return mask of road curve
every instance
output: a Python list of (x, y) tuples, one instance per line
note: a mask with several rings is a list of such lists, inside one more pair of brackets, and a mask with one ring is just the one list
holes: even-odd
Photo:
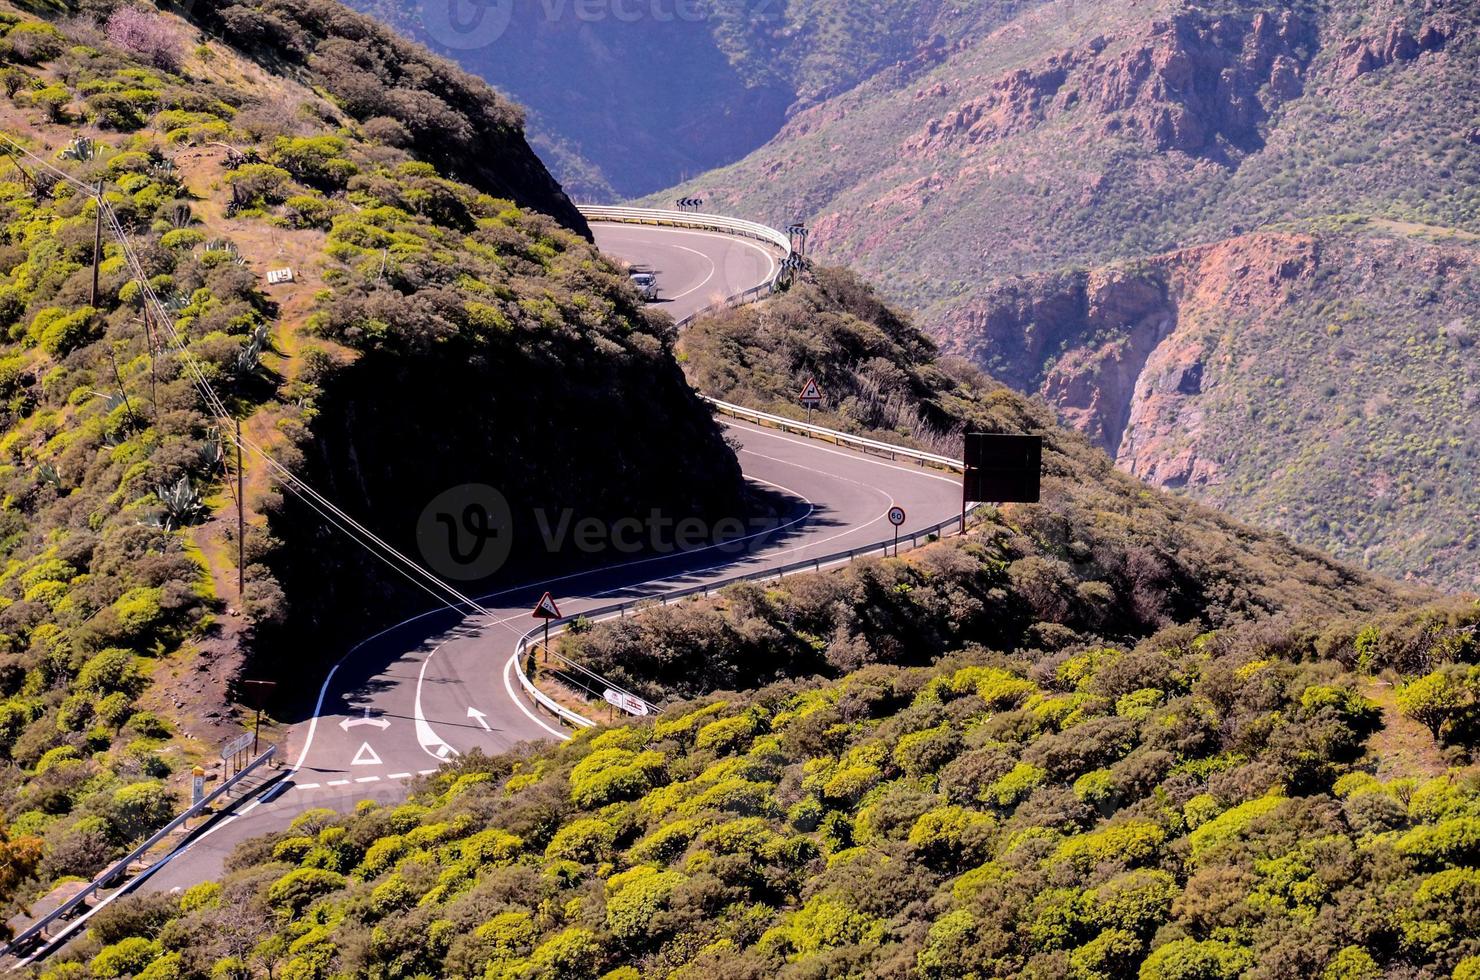
[[(564, 737), (556, 720), (536, 711), (519, 690), (512, 673), (513, 648), (533, 622), (529, 612), (544, 590), (551, 591), (568, 617), (625, 599), (637, 599), (876, 544), (892, 536), (886, 513), (895, 504), (907, 511), (904, 537), (949, 519), (960, 510), (960, 479), (910, 464), (890, 462), (785, 433), (722, 419), (734, 438), (746, 478), (781, 502), (775, 522), (749, 529), (726, 545), (665, 555), (642, 554), (606, 567), (522, 586), (480, 599), (490, 615), (464, 619), (442, 609), (400, 624), (354, 646), (323, 683), (314, 717), (290, 730), (285, 756), (294, 766), (286, 779), (263, 799), (220, 821), (158, 871), (142, 887), (149, 890), (182, 888), (220, 875), (225, 857), (241, 840), (286, 828), (301, 812), (320, 807), (348, 811), (360, 800), (401, 801), (411, 780), (474, 748), (494, 754), (528, 741)], [(711, 233), (640, 226), (594, 225), (597, 243), (611, 255), (658, 270), (667, 310), (678, 318), (768, 280), (779, 257), (761, 244)]]
[(597, 246), (609, 256), (656, 272), (661, 296), (655, 305), (678, 320), (772, 279), (783, 256), (763, 242), (709, 231), (626, 224), (593, 222), (591, 226)]

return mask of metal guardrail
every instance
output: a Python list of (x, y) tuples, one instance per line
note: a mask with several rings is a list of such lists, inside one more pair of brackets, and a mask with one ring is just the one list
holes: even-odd
[(700, 394), (701, 398), (713, 406), (722, 414), (760, 425), (779, 428), (801, 435), (821, 439), (865, 452), (887, 456), (892, 460), (904, 459), (913, 460), (921, 465), (964, 474), (965, 466), (963, 461), (845, 433), (781, 416), (762, 412), (716, 399)]
[[(887, 554), (896, 543), (892, 539), (868, 546), (729, 577), (710, 583), (613, 604), (550, 623), (552, 633), (563, 632), (576, 621), (599, 622), (697, 596), (707, 596), (735, 584), (752, 581), (776, 581), (805, 572), (814, 572), (876, 554)], [(700, 395), (722, 413), (759, 424), (770, 425), (867, 452), (917, 461), (920, 465), (964, 473), (964, 462), (749, 409)], [(594, 727), (596, 723), (555, 701), (535, 685), (524, 666), (531, 645), (545, 634), (541, 625), (524, 634), (515, 646), (516, 672), (520, 685), (535, 703), (574, 728)], [(961, 529), (962, 518), (957, 516), (899, 539), (900, 551), (910, 550), (943, 536), (948, 528)], [(623, 690), (586, 668), (547, 649), (546, 654), (577, 674), (643, 703), (653, 715), (662, 708)], [(579, 685), (596, 700), (603, 694), (579, 681)], [(966, 516), (967, 524), (980, 506)]]
[[(734, 585), (746, 582), (778, 582), (798, 574), (813, 573), (875, 555), (889, 555), (896, 544), (891, 540), (776, 567), (728, 577), (715, 582), (616, 603), (552, 622), (550, 626), (552, 635), (568, 630), (576, 621), (601, 622), (696, 597), (706, 597)], [(575, 728), (594, 728), (597, 723), (558, 703), (539, 689), (528, 676), (524, 663), (531, 645), (543, 637), (545, 627), (539, 626), (522, 636), (515, 646), (516, 672), (520, 685), (536, 704)], [(900, 552), (910, 551), (944, 537), (948, 528), (960, 529), (962, 518), (957, 516), (899, 539)], [(548, 649), (547, 656), (597, 683), (642, 702), (651, 714), (661, 714), (661, 706), (616, 687), (587, 668)], [(966, 517), (968, 525), (982, 505), (978, 505)], [(600, 697), (594, 690), (582, 684), (586, 692)]]
[(633, 224), (715, 231), (762, 241), (780, 249), (784, 259), (792, 255), (791, 240), (786, 234), (763, 224), (721, 215), (665, 210), (585, 205), (577, 205), (578, 209), (589, 221)]
[[(192, 817), (197, 815), (219, 798), (230, 791), (248, 775), (275, 756), (278, 747), (269, 745), (268, 749), (237, 773), (174, 819), (129, 853), (106, 869), (77, 894), (38, 920), (0, 948), (0, 956), (13, 954), (27, 947), (41, 936), (48, 926), (72, 912), (115, 880), (124, 875), (131, 864)], [(79, 926), (83, 920), (79, 919), (70, 926)], [(69, 928), (58, 940), (70, 933)]]

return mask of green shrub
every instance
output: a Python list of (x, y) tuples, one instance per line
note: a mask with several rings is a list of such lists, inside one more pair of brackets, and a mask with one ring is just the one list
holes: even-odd
[(136, 694), (145, 681), (138, 669), (136, 656), (131, 651), (120, 649), (107, 649), (100, 652), (87, 661), (79, 672), (74, 686), (79, 690), (104, 695), (114, 692)]
[(89, 307), (82, 307), (69, 312), (56, 308), (49, 308), (38, 311), (27, 332), (32, 341), (54, 357), (64, 356), (95, 337), (94, 318), (97, 311)]
[(262, 163), (247, 163), (229, 172), (224, 179), (233, 190), (239, 203), (244, 207), (263, 206), (279, 203), (284, 199), (286, 189), (292, 178), (289, 172), (278, 167)]
[(1232, 980), (1252, 964), (1254, 958), (1247, 950), (1219, 941), (1200, 942), (1192, 939), (1183, 939), (1170, 942), (1154, 950), (1141, 966), (1139, 973), (1140, 980)]
[(162, 946), (157, 941), (136, 937), (128, 937), (105, 948), (96, 955), (91, 962), (91, 976), (105, 980), (133, 977), (141, 974), (148, 965), (163, 954)]
[(300, 868), (289, 872), (278, 879), (267, 889), (266, 898), (268, 904), (279, 911), (295, 917), (302, 913), (310, 904), (326, 895), (343, 888), (347, 882), (344, 876), (329, 870), (310, 868)]
[(26, 64), (36, 64), (58, 58), (66, 49), (67, 42), (64, 35), (52, 25), (38, 21), (25, 21), (12, 27), (4, 36), (3, 53), (10, 59)]
[(175, 816), (176, 803), (171, 793), (163, 784), (156, 782), (139, 782), (122, 787), (114, 792), (107, 812), (114, 839), (122, 843), (140, 839), (169, 821)]

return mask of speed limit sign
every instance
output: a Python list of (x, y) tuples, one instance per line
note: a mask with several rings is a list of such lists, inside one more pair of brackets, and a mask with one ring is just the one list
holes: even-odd
[(899, 530), (906, 520), (906, 513), (904, 509), (896, 505), (891, 507), (888, 512), (888, 519), (894, 528), (894, 551), (895, 557), (898, 557), (899, 551)]

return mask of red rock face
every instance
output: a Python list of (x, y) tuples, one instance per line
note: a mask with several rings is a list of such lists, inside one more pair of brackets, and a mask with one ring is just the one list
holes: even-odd
[[(944, 116), (932, 119), (901, 147), (905, 157), (925, 157), (945, 151), (966, 152), (1046, 122), (1072, 110), (1087, 110), (1102, 118), (1106, 132), (1137, 131), (1158, 151), (1178, 150), (1192, 155), (1209, 150), (1219, 136), (1241, 145), (1258, 139), (1257, 126), (1278, 103), (1301, 95), (1311, 29), (1290, 13), (1261, 13), (1250, 21), (1186, 13), (1151, 24), (1142, 36), (1114, 45), (1103, 36), (1037, 64), (970, 87), (978, 91)], [(939, 87), (921, 97), (948, 94)]]
[(1348, 40), (1343, 47), (1336, 68), (1337, 77), (1353, 79), (1396, 63), (1411, 61), (1419, 57), (1422, 53), (1442, 50), (1456, 29), (1450, 18), (1441, 16), (1423, 23), (1415, 34), (1402, 18), (1391, 21), (1384, 36), (1358, 37)]
[(1289, 287), (1311, 279), (1319, 265), (1319, 246), (1311, 236), (1264, 234), (1176, 252), (1139, 264), (1072, 275), (1022, 278), (973, 304), (946, 333), (944, 348), (974, 359), (1014, 386), (1037, 392), (1055, 407), (1065, 421), (1091, 437), (1130, 472), (1163, 486), (1207, 485), (1218, 481), (1219, 467), (1203, 437), (1198, 399), (1218, 381), (1218, 365), (1206, 361), (1211, 310), (1278, 310)]

